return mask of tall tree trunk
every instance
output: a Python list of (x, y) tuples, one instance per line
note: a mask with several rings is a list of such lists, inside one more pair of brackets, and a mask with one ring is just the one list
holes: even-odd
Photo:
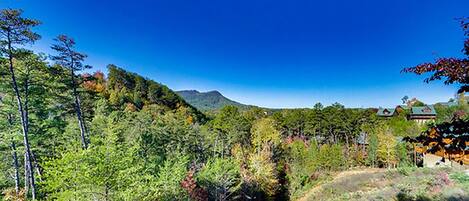
[[(16, 196), (20, 195), (19, 194), (19, 187), (20, 183), (19, 174), (19, 165), (18, 161), (16, 145), (13, 139), (11, 139), (11, 144), (12, 154), (13, 166), (15, 171), (14, 176), (15, 184), (15, 188)], [(9, 113), (7, 116), (7, 121), (10, 127), (14, 126), (13, 125), (13, 118), (11, 114)]]
[(349, 141), (349, 137), (346, 133), (345, 135), (346, 145), (346, 158), (348, 162), (350, 158), (350, 148)]
[[(11, 41), (9, 33), (8, 32), (7, 40), (8, 38), (8, 43), (9, 69), (11, 76), (12, 86), (17, 100), (18, 110), (20, 117), (23, 135), (24, 144), (25, 148), (25, 172), (32, 167), (30, 157), (30, 146), (28, 136), (28, 128), (29, 124), (26, 120), (26, 118), (22, 103), (20, 94), (19, 92), (15, 74), (13, 66), (13, 53), (11, 45)], [(31, 173), (30, 177), (31, 179), (31, 185), (32, 195), (33, 201), (35, 198), (35, 191), (34, 174)]]
[(42, 173), (41, 168), (38, 163), (34, 153), (35, 152), (31, 151), (31, 158), (33, 165), (34, 169), (35, 169), (37, 174), (39, 177), (39, 181), (42, 182)]
[(30, 182), (29, 175), (29, 169), (27, 163), (27, 155), (25, 151), (24, 156), (24, 162), (25, 166), (24, 171), (24, 185), (25, 195), (27, 198), (29, 191), (30, 184), (29, 180)]
[(15, 186), (15, 190), (17, 197), (19, 194), (19, 168), (17, 155), (16, 146), (13, 140), (12, 140), (11, 144), (12, 154), (13, 164), (15, 172), (14, 174)]
[[(29, 122), (29, 96), (30, 76), (30, 70), (29, 66), (26, 66), (26, 78), (24, 82), (24, 110), (26, 122)], [(33, 151), (31, 149), (30, 154), (30, 158), (32, 165), (29, 172), (34, 173), (34, 168), (41, 179), (41, 172), (40, 170)], [(28, 129), (29, 131), (29, 127), (28, 125)]]
[(74, 72), (73, 69), (73, 65), (71, 68), (71, 77), (72, 81), (73, 95), (75, 99), (75, 112), (76, 112), (79, 125), (80, 129), (81, 138), (83, 149), (87, 149), (88, 148), (88, 144), (86, 138), (86, 128), (84, 122), (84, 121), (81, 110), (81, 103), (79, 95), (77, 91), (77, 89)]

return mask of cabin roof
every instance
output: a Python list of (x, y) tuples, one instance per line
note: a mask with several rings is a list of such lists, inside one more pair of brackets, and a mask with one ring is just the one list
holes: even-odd
[(427, 116), (436, 116), (436, 112), (435, 108), (431, 105), (426, 105), (428, 106), (416, 107), (412, 107), (411, 110), (411, 115), (415, 115), (422, 116), (422, 115)]
[(378, 115), (376, 116), (386, 117), (390, 117), (394, 115), (395, 113), (395, 108), (379, 108), (376, 114)]

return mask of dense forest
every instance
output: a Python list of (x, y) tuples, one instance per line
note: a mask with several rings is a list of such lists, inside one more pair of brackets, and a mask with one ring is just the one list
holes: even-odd
[[(428, 128), (406, 119), (406, 113), (387, 119), (377, 118), (373, 109), (350, 109), (338, 103), (328, 106), (318, 103), (312, 108), (271, 111), (254, 107), (242, 111), (234, 106), (227, 106), (214, 114), (205, 114), (190, 105), (168, 87), (114, 65), (108, 65), (107, 75), (101, 72), (87, 73), (86, 54), (75, 50), (75, 40), (65, 35), (59, 35), (51, 46), (55, 54), (47, 55), (26, 49), (26, 44), (32, 44), (41, 38), (34, 30), (41, 23), (37, 20), (24, 18), (21, 10), (5, 9), (0, 14), (1, 55), (0, 66), (0, 189), (4, 200), (23, 200), (27, 198), (41, 200), (287, 200), (296, 198), (313, 185), (332, 172), (363, 166), (386, 168), (416, 165), (412, 145), (400, 139), (407, 136), (416, 136)], [(468, 107), (466, 103), (455, 107), (438, 106), (438, 122), (446, 122), (456, 118), (467, 119)]]

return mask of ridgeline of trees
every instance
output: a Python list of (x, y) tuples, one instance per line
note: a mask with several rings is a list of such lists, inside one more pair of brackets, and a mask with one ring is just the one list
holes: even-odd
[(413, 155), (410, 145), (399, 140), (399, 136), (417, 136), (421, 128), (401, 115), (387, 119), (378, 119), (372, 109), (348, 109), (338, 103), (325, 107), (318, 103), (314, 108), (283, 110), (271, 114), (258, 107), (243, 111), (228, 105), (209, 118), (187, 103), (167, 87), (113, 65), (108, 66), (109, 75), (98, 72), (91, 75), (83, 72), (86, 55), (74, 50), (75, 40), (60, 34), (52, 48), (57, 54), (48, 57), (53, 63), (48, 62), (47, 56), (24, 49), (24, 44), (32, 43), (40, 37), (32, 29), (39, 25), (38, 21), (22, 17), (22, 11), (7, 9), (0, 12), (0, 29), (2, 49), (0, 63), (0, 187), (4, 200), (23, 200), (27, 198), (43, 200), (266, 200), (294, 198), (332, 172), (356, 166), (389, 167), (412, 165)]

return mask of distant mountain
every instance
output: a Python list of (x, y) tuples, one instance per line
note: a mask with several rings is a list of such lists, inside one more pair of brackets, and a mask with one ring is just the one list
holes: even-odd
[(187, 102), (198, 109), (204, 111), (217, 110), (223, 108), (224, 106), (231, 105), (235, 106), (241, 109), (247, 109), (254, 106), (245, 105), (229, 99), (224, 96), (218, 91), (200, 92), (196, 90), (184, 90), (175, 92), (179, 95)]

